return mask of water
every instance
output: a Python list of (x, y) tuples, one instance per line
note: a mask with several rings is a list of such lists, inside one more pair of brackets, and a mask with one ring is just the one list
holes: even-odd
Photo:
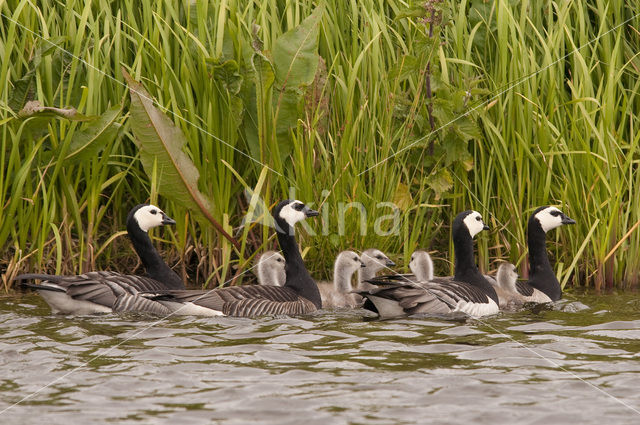
[(362, 310), (326, 312), (304, 318), (270, 317), (254, 319), (174, 317), (163, 320), (137, 315), (112, 315), (85, 317), (53, 316), (38, 295), (0, 297), (0, 411), (36, 391), (40, 392), (0, 415), (0, 424), (48, 424), (209, 424), (406, 424), (417, 423), (538, 424), (593, 423), (640, 424), (640, 295), (629, 293), (616, 295), (572, 295), (552, 308), (536, 308), (483, 320), (447, 321), (431, 318), (412, 318), (384, 321), (376, 320)]

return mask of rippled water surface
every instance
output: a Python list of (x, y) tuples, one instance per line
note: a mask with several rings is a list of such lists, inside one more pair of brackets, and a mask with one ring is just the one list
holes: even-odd
[(37, 294), (0, 298), (0, 411), (0, 424), (59, 424), (136, 423), (197, 424), (213, 423), (342, 424), (473, 423), (481, 424), (640, 423), (640, 295), (633, 293), (610, 295), (571, 295), (555, 306), (504, 314), (484, 320), (449, 321), (431, 318), (410, 318), (386, 321), (375, 320), (364, 310), (322, 312), (304, 318), (270, 317), (255, 319), (176, 317), (160, 320), (152, 317), (114, 315), (82, 317), (54, 316)]

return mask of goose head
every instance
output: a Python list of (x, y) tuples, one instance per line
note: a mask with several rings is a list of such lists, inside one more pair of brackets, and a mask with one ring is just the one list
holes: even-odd
[(362, 267), (365, 268), (370, 269), (372, 273), (375, 273), (382, 269), (386, 267), (392, 267), (396, 265), (392, 260), (387, 257), (383, 252), (377, 249), (367, 249), (362, 253), (361, 258), (363, 264)]
[(409, 265), (411, 271), (416, 277), (420, 281), (427, 281), (432, 280), (434, 276), (433, 269), (433, 263), (431, 258), (427, 251), (420, 250), (416, 250), (411, 256), (410, 260)]
[(535, 210), (530, 218), (530, 224), (536, 224), (531, 222), (532, 221), (537, 222), (545, 233), (553, 229), (563, 225), (576, 224), (575, 220), (570, 218), (557, 208), (552, 206), (543, 206)]
[(473, 238), (479, 233), (483, 230), (489, 230), (489, 227), (484, 223), (481, 215), (479, 212), (472, 210), (468, 210), (458, 214), (454, 220), (453, 225), (453, 230), (454, 234), (458, 233), (461, 231), (465, 231)]
[(279, 252), (273, 251), (265, 251), (259, 258), (256, 266), (258, 279), (260, 285), (283, 286), (286, 280), (285, 259)]
[(283, 200), (273, 209), (273, 215), (278, 225), (277, 230), (282, 232), (286, 232), (287, 228), (294, 229), (295, 224), (309, 217), (319, 216), (319, 212), (310, 208), (300, 201), (296, 200)]
[(149, 204), (139, 204), (130, 211), (127, 221), (128, 224), (136, 226), (144, 232), (148, 232), (149, 229), (160, 226), (176, 224), (175, 220), (172, 219), (156, 206)]
[(506, 262), (501, 264), (498, 269), (496, 276), (496, 281), (498, 286), (506, 290), (512, 291), (517, 291), (516, 287), (516, 283), (518, 278), (518, 274), (514, 265), (510, 263)]
[(336, 260), (335, 268), (337, 272), (344, 276), (349, 276), (349, 277), (359, 269), (365, 266), (358, 254), (353, 251), (341, 251), (337, 257)]

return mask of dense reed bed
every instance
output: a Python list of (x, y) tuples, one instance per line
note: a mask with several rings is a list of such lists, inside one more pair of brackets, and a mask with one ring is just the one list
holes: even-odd
[[(316, 235), (303, 232), (302, 242), (309, 267), (317, 277), (329, 276), (333, 254), (341, 249), (379, 247), (403, 265), (416, 247), (434, 250), (439, 272), (449, 273), (452, 261), (448, 226), (456, 212), (470, 207), (481, 211), (494, 230), (479, 238), (480, 267), (490, 271), (501, 258), (513, 261), (526, 273), (526, 220), (536, 205), (557, 204), (579, 224), (552, 233), (549, 245), (563, 285), (636, 286), (640, 269), (640, 224), (639, 172), (640, 0), (596, 0), (592, 2), (470, 1), (453, 2), (355, 1), (154, 1), (0, 1), (0, 163), (0, 258), (6, 290), (8, 278), (25, 269), (71, 274), (101, 267), (132, 272), (137, 266), (123, 232), (127, 210), (138, 202), (154, 201), (179, 222), (173, 229), (155, 233), (166, 256), (194, 284), (214, 285), (249, 268), (254, 253), (274, 244), (271, 230), (244, 218), (248, 210), (260, 212), (245, 193), (264, 200), (267, 206), (288, 196), (322, 205), (322, 219), (311, 225)], [(171, 176), (170, 158), (149, 159), (148, 150), (163, 141), (144, 132), (155, 122), (138, 109), (144, 100), (128, 90), (137, 81), (156, 102), (154, 107), (175, 130), (165, 134), (182, 154), (182, 166), (198, 171), (185, 183)], [(189, 180), (202, 197), (194, 202), (186, 193)]]

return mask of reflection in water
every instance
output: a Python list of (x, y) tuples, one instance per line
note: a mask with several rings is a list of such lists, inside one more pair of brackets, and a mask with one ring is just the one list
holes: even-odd
[[(605, 415), (609, 423), (640, 423), (640, 396), (637, 388), (640, 381), (640, 298), (635, 294), (572, 297), (555, 305), (479, 320), (448, 321), (426, 317), (378, 321), (362, 310), (325, 312), (303, 318), (267, 317), (258, 319), (171, 317), (152, 326), (158, 318), (136, 315), (115, 315), (80, 317), (52, 316), (43, 301), (35, 295), (0, 298), (0, 411), (40, 388), (40, 393), (0, 415), (0, 423), (32, 423), (35, 417), (48, 424), (96, 423), (232, 423), (323, 424), (364, 423), (372, 424), (449, 423), (511, 424), (600, 423)], [(48, 383), (70, 372), (66, 377), (42, 389)]]

